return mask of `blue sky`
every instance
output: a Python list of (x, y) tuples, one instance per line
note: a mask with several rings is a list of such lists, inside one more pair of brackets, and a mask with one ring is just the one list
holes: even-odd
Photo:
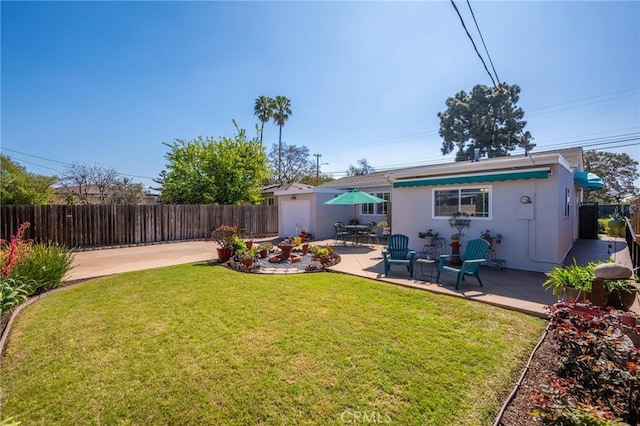
[[(206, 136), (232, 136), (234, 119), (251, 134), (255, 134), (254, 101), (259, 95), (283, 95), (291, 99), (293, 113), (283, 129), (283, 142), (307, 146), (311, 153), (321, 153), (322, 171), (342, 177), (349, 166), (364, 158), (377, 170), (452, 159), (442, 156), (437, 113), (444, 110), (446, 98), (491, 81), (465, 33), (450, 1), (390, 2), (1, 2), (1, 150), (32, 172), (49, 175), (60, 174), (66, 163), (94, 163), (113, 168), (148, 187), (164, 168), (167, 149), (163, 142)], [(640, 2), (486, 2), (470, 2), (500, 80), (521, 86), (520, 103), (538, 151), (573, 146), (627, 153), (640, 162)], [(486, 57), (466, 2), (455, 0), (480, 51)], [(267, 148), (278, 141), (277, 125), (266, 124), (264, 138)]]

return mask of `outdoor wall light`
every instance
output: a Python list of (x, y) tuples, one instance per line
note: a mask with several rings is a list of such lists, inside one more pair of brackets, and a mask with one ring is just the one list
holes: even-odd
[(294, 195), (293, 194), (290, 198), (293, 200), (296, 200), (296, 196)]
[(520, 198), (520, 202), (523, 204), (531, 204), (532, 202), (531, 198), (530, 197), (525, 195)]

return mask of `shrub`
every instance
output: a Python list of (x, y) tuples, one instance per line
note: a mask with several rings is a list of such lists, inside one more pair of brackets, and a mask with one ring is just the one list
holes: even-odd
[(10, 241), (4, 240), (0, 240), (0, 277), (3, 279), (8, 277), (12, 271), (27, 259), (31, 253), (32, 241), (24, 239), (24, 233), (30, 225), (30, 222), (25, 222), (20, 225), (18, 230)]
[(30, 293), (31, 283), (24, 283), (21, 279), (8, 278), (0, 280), (0, 316), (6, 312), (10, 311), (14, 307), (26, 300)]
[(550, 328), (557, 343), (560, 362), (558, 374), (548, 378), (549, 384), (541, 388), (534, 397), (537, 409), (533, 414), (541, 417), (544, 424), (580, 425), (617, 424), (622, 421), (632, 425), (640, 421), (640, 352), (622, 332), (622, 328), (618, 314), (615, 310), (598, 308), (589, 304), (569, 303), (558, 303), (551, 308), (551, 321)]
[(12, 277), (27, 277), (32, 286), (31, 294), (37, 294), (55, 288), (59, 286), (65, 274), (70, 270), (72, 261), (74, 256), (72, 251), (62, 246), (55, 244), (34, 244), (31, 249), (31, 253), (18, 267), (14, 268), (10, 275)]
[(222, 225), (213, 231), (212, 232), (212, 239), (222, 248), (231, 248), (233, 242), (235, 238), (238, 234), (238, 228), (235, 226), (226, 225)]
[(585, 266), (578, 265), (574, 257), (572, 265), (555, 267), (546, 273), (548, 279), (541, 285), (547, 290), (551, 289), (554, 296), (561, 296), (565, 287), (580, 289), (587, 291), (591, 291), (591, 286), (595, 276), (595, 267), (601, 262), (592, 262)]

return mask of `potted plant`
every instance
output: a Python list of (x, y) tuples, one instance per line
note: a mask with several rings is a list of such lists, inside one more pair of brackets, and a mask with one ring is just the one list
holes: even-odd
[(232, 239), (231, 245), (233, 253), (237, 256), (245, 249), (248, 248), (243, 239), (238, 236), (234, 236), (233, 241)]
[(324, 264), (330, 262), (331, 260), (330, 256), (331, 254), (331, 249), (328, 247), (318, 247), (316, 254), (317, 258), (319, 258), (320, 262)]
[(548, 279), (542, 284), (546, 291), (551, 289), (553, 294), (559, 298), (563, 297), (570, 300), (590, 299), (591, 295), (591, 285), (595, 277), (594, 270), (597, 263), (591, 263), (586, 266), (579, 266), (574, 258), (572, 265), (555, 267), (546, 273)]
[(285, 238), (277, 247), (281, 250), (280, 259), (284, 261), (289, 259), (291, 252), (294, 247), (294, 245), (293, 241), (289, 238)]
[(258, 248), (257, 246), (255, 247), (241, 249), (238, 253), (240, 259), (244, 265), (244, 266), (248, 267), (252, 267), (255, 260), (255, 258), (258, 252)]
[(233, 252), (232, 246), (233, 242), (237, 236), (238, 230), (236, 226), (225, 225), (221, 225), (221, 226), (212, 231), (211, 237), (219, 246), (217, 249), (219, 262), (223, 263), (229, 260)]
[(608, 291), (607, 305), (615, 307), (617, 309), (628, 311), (635, 302), (639, 288), (637, 284), (632, 280), (605, 280), (604, 283), (605, 291)]
[(273, 244), (270, 242), (262, 242), (258, 247), (258, 248), (261, 258), (266, 258), (268, 254), (269, 251), (273, 249)]
[(308, 233), (306, 227), (302, 227), (302, 229), (299, 235), (298, 235), (302, 240), (302, 242), (310, 242), (312, 238), (312, 234)]
[(613, 236), (623, 236), (625, 231), (625, 227), (626, 223), (622, 217), (618, 212), (617, 208), (611, 219), (608, 223), (608, 235)]
[(386, 221), (383, 220), (383, 221), (378, 222), (377, 227), (381, 229), (382, 229), (382, 236), (385, 237), (389, 236), (391, 233), (391, 229)]
[(252, 248), (254, 241), (253, 237), (251, 235), (247, 237), (249, 238), (245, 240), (244, 239), (245, 245), (248, 249)]
[(500, 234), (492, 235), (490, 231), (491, 230), (486, 229), (482, 231), (480, 237), (489, 243), (489, 250), (493, 249), (493, 245), (494, 243), (497, 245), (501, 244), (502, 240), (502, 235)]
[(429, 229), (424, 232), (419, 232), (418, 234), (419, 238), (424, 239), (425, 241), (425, 245), (429, 246), (433, 245), (433, 242), (439, 235), (440, 234), (432, 229)]

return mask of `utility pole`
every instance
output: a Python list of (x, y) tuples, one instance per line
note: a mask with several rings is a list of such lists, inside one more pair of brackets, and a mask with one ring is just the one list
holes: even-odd
[(319, 154), (314, 154), (312, 155), (316, 157), (316, 179), (319, 180), (319, 166), (320, 168), (319, 158), (323, 155)]

